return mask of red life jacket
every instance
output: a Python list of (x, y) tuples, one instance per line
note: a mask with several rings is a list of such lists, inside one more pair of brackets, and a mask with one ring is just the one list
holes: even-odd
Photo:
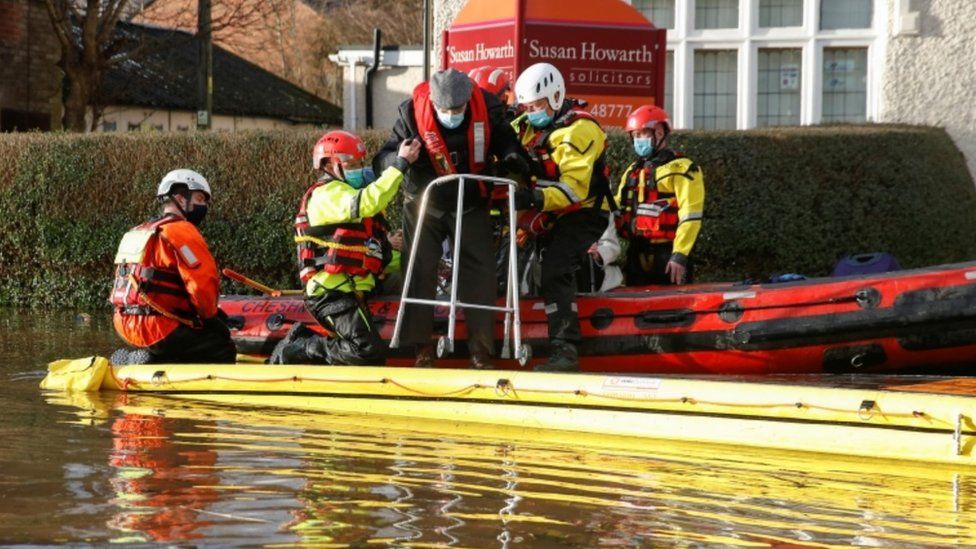
[[(679, 220), (677, 199), (674, 194), (659, 191), (656, 182), (656, 171), (659, 164), (647, 163), (641, 167), (631, 167), (628, 172), (621, 195), (621, 205), (625, 213), (625, 226), (627, 235), (654, 241), (674, 241)], [(668, 157), (669, 162), (675, 157)]]
[(195, 325), (200, 322), (182, 278), (177, 270), (159, 268), (148, 260), (153, 254), (149, 253), (160, 241), (159, 233), (162, 226), (182, 219), (168, 215), (135, 227), (124, 236), (116, 257), (115, 280), (109, 298), (113, 308), (125, 315), (161, 315), (188, 325)]
[[(563, 114), (558, 116), (549, 127), (542, 131), (536, 131), (530, 142), (524, 145), (529, 155), (537, 169), (534, 178), (530, 184), (530, 188), (535, 188), (537, 178), (549, 181), (559, 181), (560, 173), (559, 166), (551, 157), (552, 152), (549, 140), (552, 133), (559, 129), (567, 127), (581, 119), (589, 120), (599, 125), (599, 121), (590, 113), (574, 105)], [(608, 200), (611, 210), (615, 210), (616, 206), (610, 186), (610, 170), (605, 158), (606, 150), (603, 150), (594, 165), (587, 197), (582, 200), (594, 197), (599, 197), (594, 207), (600, 210), (603, 200)], [(522, 141), (530, 126), (527, 118), (523, 118), (519, 124), (519, 141)], [(579, 210), (583, 207), (581, 203), (576, 203), (552, 213), (563, 214)]]
[[(414, 117), (419, 135), (424, 144), (433, 167), (438, 176), (450, 175), (458, 173), (458, 169), (453, 163), (442, 135), (430, 97), (429, 83), (424, 82), (415, 87), (413, 94)], [(470, 109), (470, 118), (468, 128), (468, 160), (467, 173), (478, 174), (485, 168), (489, 155), (489, 151), (491, 127), (488, 116), (487, 106), (481, 90), (475, 86), (468, 105)]]
[(313, 192), (320, 187), (334, 182), (336, 180), (318, 181), (309, 187), (303, 196), (294, 224), (295, 229), (300, 280), (304, 284), (321, 270), (330, 273), (344, 273), (351, 276), (379, 275), (387, 262), (384, 244), (386, 240), (386, 223), (382, 214), (356, 222), (351, 222), (314, 226), (309, 223), (307, 212), (307, 203)]

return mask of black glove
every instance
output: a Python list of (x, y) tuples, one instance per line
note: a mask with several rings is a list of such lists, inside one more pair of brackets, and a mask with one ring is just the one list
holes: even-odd
[(532, 209), (536, 207), (536, 199), (534, 191), (530, 189), (522, 187), (519, 187), (515, 192), (514, 200), (516, 209), (519, 210)]
[(510, 173), (526, 177), (530, 176), (530, 167), (526, 159), (516, 152), (512, 152), (505, 156), (502, 161), (505, 168)]

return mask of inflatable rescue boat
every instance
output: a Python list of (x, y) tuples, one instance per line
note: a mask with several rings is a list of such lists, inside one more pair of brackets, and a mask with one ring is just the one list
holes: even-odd
[[(920, 370), (934, 364), (940, 367), (976, 365), (976, 261), (886, 273), (754, 285), (698, 284), (679, 287), (624, 288), (608, 293), (580, 294), (578, 306), (584, 340), (580, 348), (580, 365), (583, 372), (712, 374), (832, 373)], [(295, 321), (318, 328), (298, 295), (271, 296), (223, 295), (220, 306), (228, 315), (239, 354), (266, 357)], [(521, 300), (521, 336), (532, 348), (530, 365), (548, 357), (547, 321), (541, 299)], [(391, 338), (400, 296), (381, 296), (370, 299), (372, 313), (385, 341)], [(460, 310), (454, 353), (438, 361), (438, 366), (466, 367), (464, 313)], [(413, 364), (414, 348), (390, 349), (389, 365), (404, 366)], [(435, 310), (435, 337), (446, 332), (447, 303)], [(495, 336), (500, 351), (503, 325), (499, 314)], [(514, 360), (498, 360), (498, 367), (520, 369)]]

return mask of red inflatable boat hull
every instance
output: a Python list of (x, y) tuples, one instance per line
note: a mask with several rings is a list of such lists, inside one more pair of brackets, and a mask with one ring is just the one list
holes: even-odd
[[(869, 372), (914, 370), (925, 371), (923, 366), (976, 365), (976, 262), (886, 273), (762, 285), (704, 284), (675, 287), (623, 288), (612, 293), (579, 295), (578, 304), (584, 341), (579, 350), (582, 371), (702, 374), (752, 374)], [(220, 307), (228, 314), (239, 353), (266, 357), (295, 321), (315, 324), (299, 296), (236, 296), (222, 296)], [(521, 302), (523, 339), (532, 347), (533, 364), (548, 356), (547, 322), (540, 299), (526, 299)], [(398, 295), (371, 298), (371, 310), (385, 340), (390, 340), (399, 303)], [(465, 367), (467, 363), (464, 317), (460, 311), (454, 354), (437, 362), (439, 366)], [(413, 349), (391, 349), (388, 364), (405, 366), (413, 363)], [(447, 306), (436, 308), (435, 339), (446, 332)], [(519, 369), (516, 361), (499, 359), (498, 367)], [(496, 325), (496, 340), (502, 341), (501, 314)]]

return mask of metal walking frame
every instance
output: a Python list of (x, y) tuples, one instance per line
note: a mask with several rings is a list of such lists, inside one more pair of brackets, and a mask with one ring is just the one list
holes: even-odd
[[(504, 339), (501, 354), (502, 359), (511, 358), (510, 338), (514, 349), (514, 358), (524, 367), (531, 358), (531, 347), (522, 343), (517, 265), (515, 190), (519, 184), (512, 179), (466, 174), (453, 174), (434, 179), (423, 192), (419, 209), (417, 225), (414, 230), (401, 297), (390, 347), (395, 349), (399, 347), (399, 338), (404, 313), (407, 304), (442, 306), (442, 301), (408, 297), (421, 230), (425, 219), (430, 193), (435, 187), (457, 181), (458, 190), (453, 245), (453, 254), (448, 329), (447, 335), (439, 338), (437, 346), (437, 356), (442, 357), (454, 351), (455, 329), (458, 306), (468, 309), (478, 309), (505, 313), (504, 328)], [(464, 197), (464, 184), (467, 179), (508, 186), (509, 255), (508, 260), (508, 281), (506, 287), (506, 302), (505, 307), (459, 302), (457, 298), (461, 243), (461, 234)]]

